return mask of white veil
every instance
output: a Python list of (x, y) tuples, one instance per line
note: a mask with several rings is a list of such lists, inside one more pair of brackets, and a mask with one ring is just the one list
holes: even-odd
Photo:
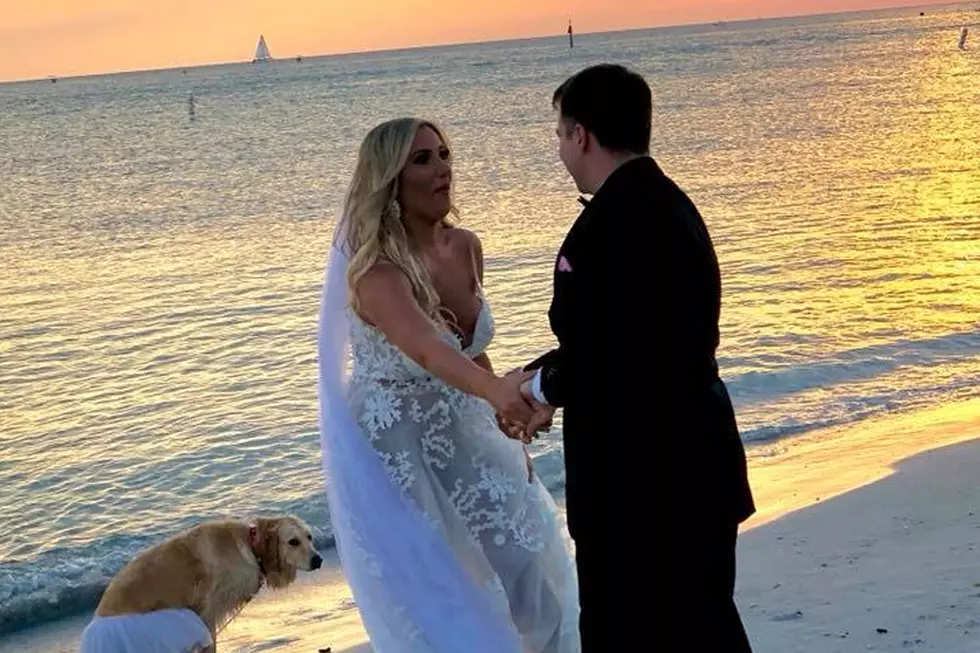
[(348, 266), (342, 220), (336, 230), (323, 290), (318, 335), (319, 373), (318, 391), (322, 458), (330, 515), (343, 568), (376, 653), (520, 653), (521, 643), (513, 623), (494, 606), (487, 590), (477, 584), (439, 531), (394, 483), (352, 415), (346, 399), (350, 319), (346, 272)]

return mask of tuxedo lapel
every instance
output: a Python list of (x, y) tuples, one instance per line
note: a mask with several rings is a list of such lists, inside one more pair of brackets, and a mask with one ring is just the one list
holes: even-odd
[(583, 259), (587, 245), (586, 234), (592, 211), (589, 201), (579, 198), (584, 207), (570, 229), (556, 256), (553, 269), (553, 295), (548, 314), (553, 333), (560, 341), (563, 329), (567, 326), (572, 304), (575, 300), (575, 287), (577, 278), (585, 267)]

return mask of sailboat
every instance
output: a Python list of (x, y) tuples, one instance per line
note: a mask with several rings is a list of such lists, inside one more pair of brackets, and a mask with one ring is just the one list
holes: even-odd
[(273, 61), (263, 35), (260, 35), (259, 41), (256, 50), (255, 56), (251, 63), (263, 63)]

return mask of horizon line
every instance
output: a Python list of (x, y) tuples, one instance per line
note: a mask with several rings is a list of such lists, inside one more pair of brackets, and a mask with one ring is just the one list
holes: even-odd
[[(847, 15), (924, 7), (935, 7), (943, 5), (901, 4), (887, 7), (829, 12), (816, 12), (721, 20), (703, 22), (675, 23), (626, 28), (620, 28), (582, 32), (576, 32), (576, 36), (583, 36), (669, 29), (673, 28), (727, 25), (743, 23), (774, 21), (795, 18)], [(301, 53), (285, 57), (273, 57), (272, 62), (294, 60), (298, 57), (311, 59), (402, 52), (430, 48), (443, 48), (556, 38), (566, 38), (566, 31), (556, 33), (517, 37), (492, 38), (487, 40), (438, 42), (399, 47), (356, 50), (305, 55)], [(56, 80), (68, 80), (95, 77), (183, 70), (230, 65), (251, 64), (249, 59), (189, 63), (158, 67), (124, 69), (65, 75), (52, 74), (45, 77), (33, 77), (0, 79), (0, 85)], [(971, 5), (971, 0), (951, 0), (948, 5)]]

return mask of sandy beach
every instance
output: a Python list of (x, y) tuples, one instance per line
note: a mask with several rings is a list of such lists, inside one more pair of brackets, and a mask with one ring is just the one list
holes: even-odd
[[(951, 409), (941, 409), (865, 429), (848, 440), (806, 443), (769, 461), (756, 459), (752, 470), (761, 508), (740, 540), (737, 600), (756, 653), (820, 653), (874, 651), (930, 651), (957, 653), (980, 651), (980, 484), (976, 483), (980, 462), (980, 404), (974, 402)], [(838, 494), (850, 482), (858, 487)]]
[[(821, 653), (871, 651), (962, 653), (980, 651), (980, 421), (980, 400), (812, 437), (751, 452), (750, 471), (759, 509), (740, 536), (737, 600), (756, 653)], [(223, 637), (225, 648), (242, 653), (270, 650), (307, 653), (330, 646), (333, 651), (370, 652), (356, 610), (338, 572), (332, 571), (292, 591), (284, 604), (266, 596), (229, 627)]]
[[(980, 404), (979, 400), (751, 449), (750, 471), (759, 511), (744, 527), (739, 543), (739, 565), (736, 598), (756, 653), (914, 652), (970, 653), (980, 650), (980, 452)], [(262, 594), (219, 635), (220, 651), (239, 653), (315, 653), (329, 648), (334, 653), (371, 653), (355, 604), (331, 551), (323, 571), (307, 576), (285, 592)], [(73, 652), (87, 618), (83, 616), (5, 639), (3, 651)]]

